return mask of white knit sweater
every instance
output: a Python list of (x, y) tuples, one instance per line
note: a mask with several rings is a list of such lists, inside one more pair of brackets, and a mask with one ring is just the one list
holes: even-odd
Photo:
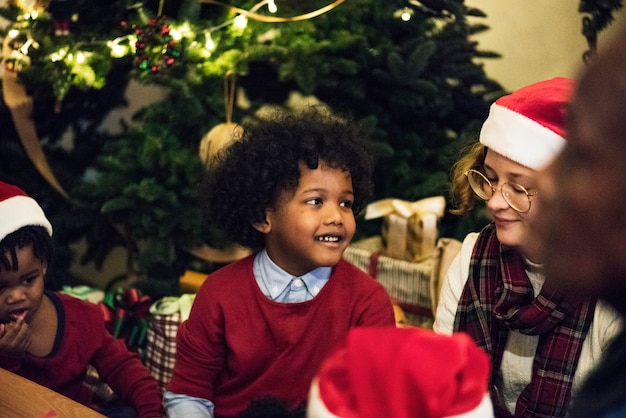
[[(501, 367), (503, 379), (502, 393), (508, 410), (513, 414), (517, 399), (524, 388), (530, 382), (533, 361), (538, 341), (538, 336), (526, 335), (516, 331), (511, 331), (502, 360)], [(469, 275), (469, 265), (472, 252), (479, 234), (471, 233), (464, 239), (461, 251), (451, 263), (443, 283), (434, 323), (434, 331), (444, 334), (451, 334), (453, 330), (455, 315), (461, 295)], [(608, 346), (611, 339), (621, 330), (621, 323), (620, 316), (609, 305), (597, 302), (593, 321), (583, 345), (581, 354), (574, 378), (573, 389), (574, 396), (579, 389), (585, 378), (594, 366), (599, 363), (603, 352)], [(544, 277), (539, 271), (539, 266), (534, 266), (529, 263), (526, 271), (537, 295), (544, 283)]]

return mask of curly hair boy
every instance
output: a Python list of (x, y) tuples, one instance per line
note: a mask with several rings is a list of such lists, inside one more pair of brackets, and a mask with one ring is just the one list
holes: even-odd
[(361, 326), (395, 326), (390, 297), (381, 285), (341, 257), (356, 229), (355, 213), (362, 208), (371, 191), (371, 162), (366, 150), (366, 138), (358, 124), (349, 119), (335, 117), (314, 108), (295, 114), (275, 114), (244, 127), (243, 137), (224, 150), (204, 184), (207, 217), (232, 240), (253, 250), (253, 254), (210, 274), (197, 294), (188, 320), (179, 327), (175, 368), (164, 401), (169, 417), (193, 416), (231, 417), (243, 412), (251, 403), (264, 398), (274, 398), (295, 409), (305, 403), (311, 381), (321, 363), (333, 346), (345, 337), (350, 328)]

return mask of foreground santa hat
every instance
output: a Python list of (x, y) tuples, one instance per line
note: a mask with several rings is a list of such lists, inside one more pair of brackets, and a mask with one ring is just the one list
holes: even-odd
[(574, 79), (559, 77), (532, 84), (500, 98), (491, 105), (489, 115), (482, 127), (480, 134), (480, 142), (494, 151), (524, 166), (537, 170), (541, 169), (548, 165), (561, 150), (565, 144), (565, 121), (566, 107), (574, 86)]
[(429, 330), (417, 328), (356, 328), (351, 330), (342, 346), (324, 361), (318, 374), (313, 380), (307, 407), (307, 418), (438, 418), (451, 417), (492, 418), (494, 414), (488, 392), (489, 366), (488, 356), (465, 334), (439, 335)]
[(25, 226), (33, 225), (44, 227), (52, 236), (52, 227), (38, 203), (17, 186), (6, 183), (0, 181), (0, 241), (10, 234)]

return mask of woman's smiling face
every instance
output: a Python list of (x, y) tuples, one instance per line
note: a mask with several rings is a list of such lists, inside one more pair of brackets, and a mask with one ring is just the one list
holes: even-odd
[(495, 224), (497, 237), (502, 244), (520, 248), (524, 255), (533, 261), (540, 262), (529, 244), (528, 227), (529, 220), (533, 218), (538, 211), (538, 201), (539, 195), (533, 198), (530, 208), (527, 212), (521, 213), (513, 209), (504, 199), (500, 188), (503, 183), (510, 182), (520, 184), (531, 194), (537, 192), (536, 181), (536, 171), (513, 161), (492, 150), (487, 150), (485, 158), (483, 172), (492, 185), (498, 189), (487, 202), (487, 206)]

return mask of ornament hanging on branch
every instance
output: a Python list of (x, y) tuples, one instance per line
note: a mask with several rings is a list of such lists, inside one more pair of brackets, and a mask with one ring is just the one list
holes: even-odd
[[(243, 128), (238, 124), (232, 122), (232, 113), (235, 101), (235, 75), (230, 71), (225, 75), (224, 82), (224, 87), (226, 122), (215, 126), (201, 139), (199, 150), (200, 157), (207, 169), (213, 168), (219, 161), (219, 153), (233, 143), (241, 138), (243, 133)], [(248, 249), (232, 244), (224, 248), (218, 248), (205, 244), (199, 246), (190, 250), (193, 255), (203, 260), (214, 263), (229, 263), (240, 259), (251, 254)]]
[(230, 72), (224, 77), (224, 88), (225, 104), (226, 122), (217, 125), (204, 135), (200, 142), (199, 153), (201, 159), (208, 169), (215, 165), (217, 156), (220, 151), (228, 147), (231, 143), (240, 139), (243, 133), (243, 128), (238, 124), (232, 122), (232, 112), (234, 107), (235, 97), (235, 75)]
[(175, 62), (180, 55), (177, 43), (171, 34), (169, 25), (167, 19), (163, 14), (157, 17), (151, 18), (146, 25), (135, 29), (135, 33), (137, 37), (135, 57), (135, 65), (137, 69), (143, 73), (152, 74), (164, 74)]
[(70, 23), (78, 19), (74, 12), (74, 0), (50, 0), (47, 9), (54, 22), (55, 36), (68, 36), (70, 33)]

